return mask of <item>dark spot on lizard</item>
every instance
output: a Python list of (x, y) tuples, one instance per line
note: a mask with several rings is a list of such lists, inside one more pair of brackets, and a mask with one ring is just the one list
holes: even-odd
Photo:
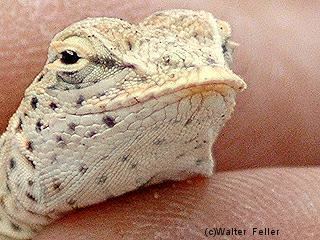
[(210, 64), (215, 64), (216, 62), (214, 59), (209, 57), (208, 59), (207, 57), (207, 62)]
[(125, 63), (121, 65), (121, 68), (124, 68), (122, 69), (127, 68), (134, 69), (137, 67), (133, 64), (127, 63)]
[(129, 156), (129, 154), (125, 155), (121, 158), (122, 162), (124, 162), (128, 160)]
[(140, 76), (141, 81), (146, 82), (148, 79), (146, 76)]
[(203, 159), (198, 159), (197, 161), (196, 159), (196, 164), (197, 166), (201, 165), (204, 161)]
[(11, 159), (10, 160), (10, 170), (13, 170), (16, 166), (16, 162), (13, 158)]
[(106, 93), (105, 92), (101, 92), (97, 94), (97, 96), (98, 98), (106, 95)]
[(86, 137), (88, 137), (90, 138), (96, 135), (98, 133), (96, 131), (92, 131), (88, 133), (87, 132)]
[(79, 171), (81, 174), (85, 174), (87, 172), (88, 168), (84, 163), (83, 165), (79, 167)]
[(164, 13), (158, 12), (160, 13), (155, 13), (154, 16), (159, 16), (157, 17), (161, 16), (164, 16)]
[(38, 120), (36, 123), (35, 129), (37, 133), (38, 131), (38, 133), (41, 132), (43, 126), (43, 122), (42, 124), (41, 120)]
[(56, 190), (60, 190), (61, 184), (60, 182), (56, 181), (53, 185), (53, 189)]
[(132, 43), (129, 41), (127, 41), (128, 46), (129, 50), (132, 50)]
[(198, 149), (202, 147), (202, 144), (201, 143), (199, 144), (194, 147), (194, 149)]
[(68, 126), (71, 131), (75, 131), (75, 129), (77, 125), (74, 123), (72, 122), (68, 124)]
[(225, 43), (223, 44), (222, 45), (223, 54), (227, 52), (227, 49)]
[(15, 184), (16, 188), (21, 189), (21, 183), (19, 182), (15, 182)]
[(22, 230), (20, 226), (16, 224), (11, 222), (10, 224), (12, 229), (15, 231), (21, 231)]
[(57, 162), (57, 158), (56, 154), (55, 154), (51, 156), (51, 164), (52, 164), (56, 162)]
[(131, 166), (132, 169), (135, 169), (137, 167), (137, 163), (132, 163)]
[(63, 136), (57, 136), (56, 139), (57, 144), (61, 147), (64, 147), (66, 144), (63, 138), (61, 137)]
[(22, 125), (23, 123), (21, 118), (19, 118), (19, 122), (17, 127), (17, 131), (20, 132), (23, 130)]
[[(5, 145), (6, 141), (5, 138), (4, 140), (1, 144), (0, 148), (1, 148)], [(1, 138), (1, 134), (0, 136)]]
[(103, 122), (110, 128), (112, 128), (116, 124), (114, 119), (112, 117), (108, 116), (104, 116), (103, 118)]
[(186, 155), (184, 154), (186, 153), (183, 153), (179, 154), (176, 158), (178, 159)]
[(102, 176), (98, 177), (98, 184), (102, 184), (106, 182), (107, 178), (108, 178), (107, 175), (103, 174)]
[(221, 116), (222, 118), (225, 117), (225, 114), (222, 114)]
[(144, 187), (150, 183), (155, 176), (154, 176), (150, 178), (146, 181), (141, 184), (142, 179), (138, 178), (136, 181), (139, 186), (138, 189), (139, 187), (139, 189)]
[(36, 199), (32, 194), (27, 192), (26, 195), (29, 199), (35, 202), (38, 201)]
[(76, 200), (72, 199), (68, 199), (70, 200), (67, 200), (67, 204), (73, 209), (77, 209), (78, 207), (76, 205)]
[(33, 180), (28, 180), (28, 184), (29, 186), (33, 186), (34, 183)]
[(185, 144), (189, 143), (195, 140), (197, 140), (195, 139), (199, 136), (197, 135), (195, 136), (189, 140), (184, 142), (186, 143)]
[(82, 95), (80, 95), (76, 103), (78, 105), (82, 105), (82, 104), (85, 100), (84, 96)]
[(26, 157), (26, 159), (30, 165), (34, 168), (35, 168), (35, 165), (33, 160), (32, 160), (28, 157)]
[(51, 102), (49, 106), (52, 110), (54, 110), (58, 108), (57, 104), (53, 102)]
[(45, 74), (42, 74), (38, 77), (37, 82), (39, 82), (43, 79), (44, 75)]
[(109, 69), (114, 68), (112, 67), (116, 66), (116, 61), (114, 59), (110, 58), (103, 58), (95, 57), (89, 60), (91, 61), (91, 62), (95, 64), (101, 65)]
[(189, 125), (192, 121), (192, 118), (189, 118), (184, 125), (185, 126)]
[(57, 136), (56, 138), (56, 142), (59, 142), (57, 143), (62, 142), (63, 142), (63, 140), (61, 136)]
[(169, 64), (170, 62), (170, 56), (164, 56), (163, 59), (165, 64)]
[(11, 192), (11, 188), (9, 186), (8, 182), (6, 182), (6, 187), (8, 192), (10, 193)]
[(141, 103), (140, 102), (137, 98), (138, 97), (134, 97), (134, 98), (137, 103)]
[(31, 107), (35, 110), (37, 107), (38, 102), (38, 98), (36, 97), (32, 97), (31, 102)]
[(4, 210), (6, 208), (5, 201), (4, 203), (4, 198), (0, 198), (0, 205)]
[(93, 83), (97, 83), (102, 80), (98, 79), (95, 79), (94, 81), (93, 79)]
[(153, 142), (154, 145), (161, 145), (162, 144), (167, 140), (164, 138), (160, 139), (157, 139), (154, 141)]
[(26, 149), (31, 152), (33, 152), (34, 149), (32, 141), (28, 141), (26, 144)]

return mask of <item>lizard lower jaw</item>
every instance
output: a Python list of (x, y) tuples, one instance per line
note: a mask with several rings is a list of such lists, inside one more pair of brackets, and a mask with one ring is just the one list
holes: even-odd
[[(105, 113), (97, 113), (90, 116), (68, 116), (74, 121), (80, 121), (82, 126), (71, 135), (64, 137), (65, 145), (62, 149), (59, 145), (52, 146), (60, 150), (55, 153), (55, 161), (39, 170), (39, 178), (38, 183), (41, 190), (41, 201), (42, 205), (30, 210), (43, 214), (47, 214), (51, 211), (62, 212), (71, 210), (73, 206), (68, 205), (64, 190), (58, 191), (48, 191), (47, 182), (54, 184), (55, 178), (47, 173), (54, 171), (63, 173), (71, 172), (75, 169), (85, 169), (85, 174), (80, 173), (70, 180), (68, 174), (62, 174), (59, 179), (62, 187), (66, 184), (73, 189), (73, 198), (77, 200), (76, 206), (81, 207), (101, 202), (113, 196), (117, 196), (143, 186), (169, 180), (179, 180), (196, 175), (210, 176), (213, 172), (215, 163), (211, 152), (211, 147), (223, 125), (231, 115), (235, 102), (235, 91), (229, 87), (225, 90), (224, 95), (209, 87), (199, 89), (195, 88), (179, 90), (180, 97), (179, 101), (176, 94), (171, 94), (124, 108), (120, 108), (110, 113), (115, 122), (114, 126), (110, 127), (99, 125), (101, 120)], [(94, 136), (87, 136), (82, 129), (86, 129), (87, 133), (91, 129), (97, 129)], [(56, 126), (52, 125), (47, 135), (54, 136)], [(96, 183), (87, 188), (87, 183), (91, 179)], [(45, 149), (38, 149), (50, 159), (50, 153), (44, 153)], [(97, 165), (101, 169), (97, 174), (95, 170)], [(60, 128), (63, 124), (56, 123)], [(94, 126), (100, 126), (99, 130)], [(34, 154), (38, 154), (35, 149)], [(92, 192), (96, 193), (93, 197)]]
[[(223, 91), (223, 95), (217, 91), (217, 86), (205, 85), (187, 88), (179, 91), (180, 99), (177, 100), (177, 93), (165, 95), (130, 107), (127, 109), (120, 109), (116, 112), (117, 116), (128, 116), (123, 119), (123, 128), (132, 133), (131, 139), (138, 139), (130, 147), (129, 152), (132, 157), (145, 164), (141, 169), (141, 173), (144, 177), (140, 183), (152, 184), (168, 180), (180, 180), (195, 175), (199, 175), (210, 176), (213, 172), (215, 164), (211, 150), (212, 146), (224, 124), (230, 117), (235, 105), (235, 93), (234, 89), (222, 84)], [(130, 190), (124, 188), (120, 194), (134, 189), (135, 184), (139, 185), (136, 181)], [(139, 104), (144, 106), (138, 109)], [(132, 112), (129, 116), (127, 111)]]

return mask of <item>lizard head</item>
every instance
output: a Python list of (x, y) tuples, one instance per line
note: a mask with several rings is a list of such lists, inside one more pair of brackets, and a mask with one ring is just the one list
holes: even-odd
[(42, 73), (35, 82), (41, 78), (42, 83), (38, 85), (43, 87), (45, 93), (57, 100), (64, 111), (74, 114), (83, 114), (103, 112), (133, 105), (165, 95), (174, 93), (184, 89), (202, 86), (206, 89), (214, 87), (241, 90), (245, 88), (245, 83), (229, 69), (232, 59), (233, 48), (237, 45), (230, 40), (231, 36), (231, 29), (228, 23), (214, 18), (211, 14), (203, 12), (195, 13), (187, 11), (180, 11), (174, 14), (174, 10), (156, 13), (139, 24), (131, 24), (123, 20), (106, 18), (88, 19), (72, 25), (56, 35), (50, 45), (47, 63)]
[(131, 24), (123, 20), (108, 18), (88, 19), (74, 24), (55, 36), (50, 45), (48, 59), (44, 69), (27, 90), (19, 112), (24, 114), (16, 114), (15, 128), (22, 132), (15, 135), (19, 146), (26, 146), (21, 150), (32, 163), (30, 169), (36, 172), (21, 178), (37, 175), (37, 181), (33, 184), (35, 198), (38, 202), (37, 209), (31, 204), (29, 209), (46, 214), (52, 210), (63, 212), (76, 206), (84, 206), (101, 201), (109, 197), (127, 192), (145, 184), (171, 179), (181, 179), (194, 174), (211, 175), (213, 168), (211, 147), (220, 130), (233, 111), (236, 92), (243, 90), (246, 86), (243, 80), (229, 69), (234, 44), (230, 41), (231, 27), (225, 22), (215, 19), (210, 13), (185, 10), (171, 10), (156, 13), (137, 24)]

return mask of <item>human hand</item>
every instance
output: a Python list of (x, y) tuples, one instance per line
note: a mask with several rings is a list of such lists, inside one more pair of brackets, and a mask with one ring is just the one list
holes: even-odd
[[(251, 231), (252, 227), (279, 229), (279, 236), (268, 236), (272, 239), (320, 239), (319, 219), (320, 203), (320, 191), (318, 184), (320, 177), (318, 165), (320, 156), (320, 111), (317, 105), (320, 99), (320, 89), (318, 64), (320, 57), (317, 42), (320, 37), (320, 29), (316, 15), (320, 8), (316, 2), (300, 3), (293, 3), (289, 1), (285, 3), (258, 1), (238, 2), (188, 1), (184, 3), (180, 1), (161, 2), (155, 1), (133, 1), (124, 3), (119, 1), (91, 1), (82, 2), (57, 0), (48, 2), (31, 2), (14, 0), (0, 5), (0, 27), (2, 31), (0, 38), (0, 80), (2, 84), (0, 91), (0, 127), (3, 131), (8, 120), (19, 104), (25, 89), (45, 63), (48, 45), (53, 35), (71, 23), (89, 16), (115, 16), (134, 21), (140, 20), (157, 10), (175, 8), (203, 9), (230, 23), (233, 29), (233, 39), (242, 45), (236, 50), (234, 71), (245, 79), (248, 84), (248, 90), (238, 95), (235, 113), (223, 130), (214, 148), (217, 165), (217, 174), (209, 179), (195, 178), (188, 181), (163, 184), (127, 194), (98, 205), (70, 214), (46, 229), (36, 239), (196, 239), (205, 238), (204, 232), (206, 228), (221, 227), (244, 229)], [(248, 233), (241, 239), (256, 239)]]

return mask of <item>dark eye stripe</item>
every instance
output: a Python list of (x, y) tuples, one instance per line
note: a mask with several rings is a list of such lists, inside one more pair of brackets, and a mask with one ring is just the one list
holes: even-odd
[(77, 53), (71, 50), (66, 50), (61, 53), (61, 62), (65, 64), (73, 64), (77, 63), (80, 58), (77, 54)]

